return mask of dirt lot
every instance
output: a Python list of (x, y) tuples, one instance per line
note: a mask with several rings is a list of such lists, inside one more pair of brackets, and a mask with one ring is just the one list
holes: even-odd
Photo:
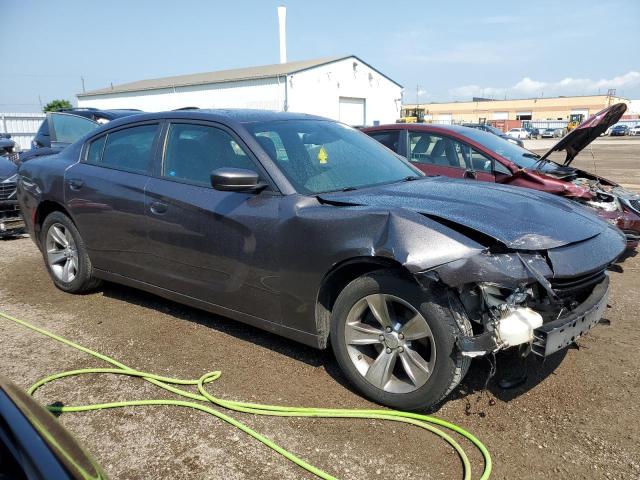
[[(582, 478), (640, 479), (640, 348), (639, 306), (640, 256), (622, 262), (619, 272), (612, 272), (612, 288), (606, 320), (575, 347), (544, 362), (530, 361), (528, 382), (515, 390), (502, 391), (493, 380), (482, 390), (490, 368), (486, 359), (475, 360), (464, 383), (435, 414), (472, 431), (491, 449), (495, 479)], [(46, 273), (39, 253), (29, 238), (0, 241), (0, 309), (112, 356), (133, 367), (170, 376), (196, 378), (206, 371), (221, 369), (224, 376), (211, 387), (213, 395), (247, 401), (311, 406), (368, 408), (373, 406), (350, 390), (330, 354), (293, 343), (262, 331), (118, 285), (107, 285), (98, 292), (77, 297), (55, 290)], [(281, 479), (313, 478), (272, 452), (229, 426), (197, 412), (167, 407), (148, 407), (62, 415), (61, 420), (91, 452), (112, 479), (168, 478)], [(259, 418), (239, 414), (235, 416), (299, 455), (340, 478), (460, 478), (461, 466), (455, 454), (442, 442), (427, 433), (371, 421)], [(25, 388), (41, 377), (65, 369), (99, 366), (98, 362), (0, 318), (0, 372)], [(35, 396), (43, 403), (60, 401), (66, 404), (159, 396), (151, 385), (125, 378), (93, 377), (65, 381), (46, 387)], [(598, 173), (640, 190), (640, 139), (600, 139), (593, 148)], [(593, 171), (592, 157), (588, 151), (580, 156), (576, 164)], [(528, 148), (545, 148), (545, 141), (532, 141)], [(499, 359), (498, 374), (505, 371), (506, 359)], [(481, 459), (473, 452), (472, 463), (479, 468)]]

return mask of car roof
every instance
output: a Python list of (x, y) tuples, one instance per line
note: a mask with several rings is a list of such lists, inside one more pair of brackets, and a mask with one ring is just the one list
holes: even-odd
[(389, 124), (372, 127), (363, 128), (362, 131), (367, 132), (371, 132), (385, 130), (404, 130), (406, 129), (418, 131), (447, 132), (454, 132), (463, 135), (467, 133), (468, 131), (474, 127), (459, 125), (432, 124), (418, 123), (398, 123), (394, 124)]
[(115, 120), (106, 125), (110, 127), (122, 125), (134, 122), (154, 120), (170, 118), (173, 119), (184, 119), (217, 121), (223, 123), (239, 123), (244, 124), (249, 123), (275, 121), (290, 120), (327, 120), (326, 118), (309, 114), (286, 112), (282, 112), (254, 109), (190, 109), (188, 110), (178, 110), (149, 113), (143, 113), (131, 115)]
[(74, 108), (70, 109), (62, 109), (57, 112), (81, 116), (88, 118), (103, 118), (110, 120), (139, 113), (144, 113), (140, 110), (136, 109), (109, 109), (105, 110), (92, 108)]

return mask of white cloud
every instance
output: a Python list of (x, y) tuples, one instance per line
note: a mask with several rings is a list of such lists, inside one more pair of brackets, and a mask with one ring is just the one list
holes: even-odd
[(525, 77), (512, 86), (502, 87), (481, 86), (472, 84), (449, 89), (449, 96), (456, 98), (467, 98), (475, 96), (480, 96), (492, 98), (503, 98), (505, 94), (512, 98), (516, 96), (537, 96), (542, 94), (546, 96), (561, 95), (595, 94), (599, 91), (603, 93), (610, 88), (620, 89), (640, 86), (640, 71), (630, 71), (625, 74), (609, 79), (602, 79), (598, 80), (574, 78), (568, 77), (555, 82), (544, 82)]

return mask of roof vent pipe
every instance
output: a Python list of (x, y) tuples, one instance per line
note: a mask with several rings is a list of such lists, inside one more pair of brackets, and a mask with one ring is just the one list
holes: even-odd
[(286, 7), (281, 5), (277, 10), (278, 14), (279, 26), (279, 41), (280, 63), (282, 64), (287, 62), (286, 47)]

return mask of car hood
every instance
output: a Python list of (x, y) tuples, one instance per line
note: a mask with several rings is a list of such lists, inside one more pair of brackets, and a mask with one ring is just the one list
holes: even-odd
[(542, 156), (542, 160), (546, 158), (555, 151), (566, 150), (566, 158), (563, 165), (569, 165), (578, 154), (581, 151), (594, 140), (607, 130), (610, 126), (618, 122), (627, 109), (626, 103), (617, 103), (600, 111), (583, 122), (576, 128), (563, 138)]
[(438, 177), (385, 185), (347, 192), (335, 192), (318, 195), (320, 201), (339, 205), (369, 206), (393, 209), (400, 208), (415, 211), (464, 233), (470, 229), (491, 237), (512, 249), (525, 250), (542, 250), (554, 248), (592, 238), (609, 227), (583, 207), (556, 196), (534, 190), (480, 182), (474, 182)]
[(17, 173), (17, 165), (7, 158), (3, 156), (0, 156), (0, 182), (1, 182), (12, 176)]

